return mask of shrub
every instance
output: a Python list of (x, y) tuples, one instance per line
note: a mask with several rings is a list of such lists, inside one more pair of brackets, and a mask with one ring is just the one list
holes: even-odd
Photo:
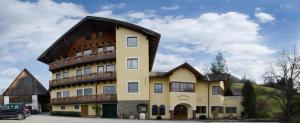
[(67, 116), (76, 117), (80, 117), (80, 112), (66, 111), (54, 111), (50, 113), (52, 114), (50, 115), (55, 116)]
[(157, 116), (156, 119), (158, 120), (162, 120), (162, 117), (161, 116)]
[(208, 118), (204, 115), (200, 115), (199, 118), (201, 120), (206, 120)]

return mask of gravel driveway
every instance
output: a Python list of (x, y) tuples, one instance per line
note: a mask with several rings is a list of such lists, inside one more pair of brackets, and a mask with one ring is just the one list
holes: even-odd
[[(109, 119), (91, 118), (87, 118), (69, 117), (61, 117), (45, 115), (45, 114), (43, 115), (33, 115), (29, 117), (24, 120), (20, 120), (20, 121), (12, 119), (6, 120), (0, 120), (0, 123), (160, 123), (188, 123), (202, 123), (199, 121), (175, 121), (165, 120), (161, 121), (153, 120), (129, 120), (113, 119)], [(237, 123), (243, 123), (241, 122), (234, 122)], [(214, 123), (212, 122), (206, 122), (209, 123)], [(221, 122), (215, 122), (218, 123), (223, 123)], [(248, 123), (250, 122), (246, 122), (244, 123)], [(267, 122), (262, 122), (265, 123)], [(204, 121), (203, 123), (205, 123)], [(227, 123), (229, 123), (228, 121)]]

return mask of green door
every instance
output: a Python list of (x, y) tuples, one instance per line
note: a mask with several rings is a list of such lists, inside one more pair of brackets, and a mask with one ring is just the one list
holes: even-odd
[(102, 108), (103, 116), (101, 117), (106, 118), (117, 118), (117, 104), (102, 104)]

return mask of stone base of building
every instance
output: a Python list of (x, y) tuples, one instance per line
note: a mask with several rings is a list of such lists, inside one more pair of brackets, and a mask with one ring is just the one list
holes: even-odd
[(118, 118), (125, 119), (132, 118), (137, 119), (139, 118), (139, 114), (137, 110), (137, 106), (141, 104), (146, 104), (147, 106), (146, 119), (149, 119), (150, 117), (149, 112), (150, 112), (148, 108), (149, 106), (149, 101), (147, 100), (132, 100), (128, 101), (118, 101), (117, 108), (117, 110)]

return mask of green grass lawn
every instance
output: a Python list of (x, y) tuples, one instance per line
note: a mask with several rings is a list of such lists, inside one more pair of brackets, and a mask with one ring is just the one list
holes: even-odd
[[(266, 87), (261, 85), (255, 84), (253, 84), (255, 89), (257, 93), (257, 99), (258, 115), (263, 118), (277, 118), (279, 113), (280, 112), (281, 112), (280, 106), (279, 106), (278, 102), (267, 94), (265, 94), (274, 91), (278, 91), (280, 93), (278, 90), (270, 87)], [(240, 88), (241, 90), (244, 84), (245, 83), (233, 83), (232, 82), (231, 87), (236, 88)]]

